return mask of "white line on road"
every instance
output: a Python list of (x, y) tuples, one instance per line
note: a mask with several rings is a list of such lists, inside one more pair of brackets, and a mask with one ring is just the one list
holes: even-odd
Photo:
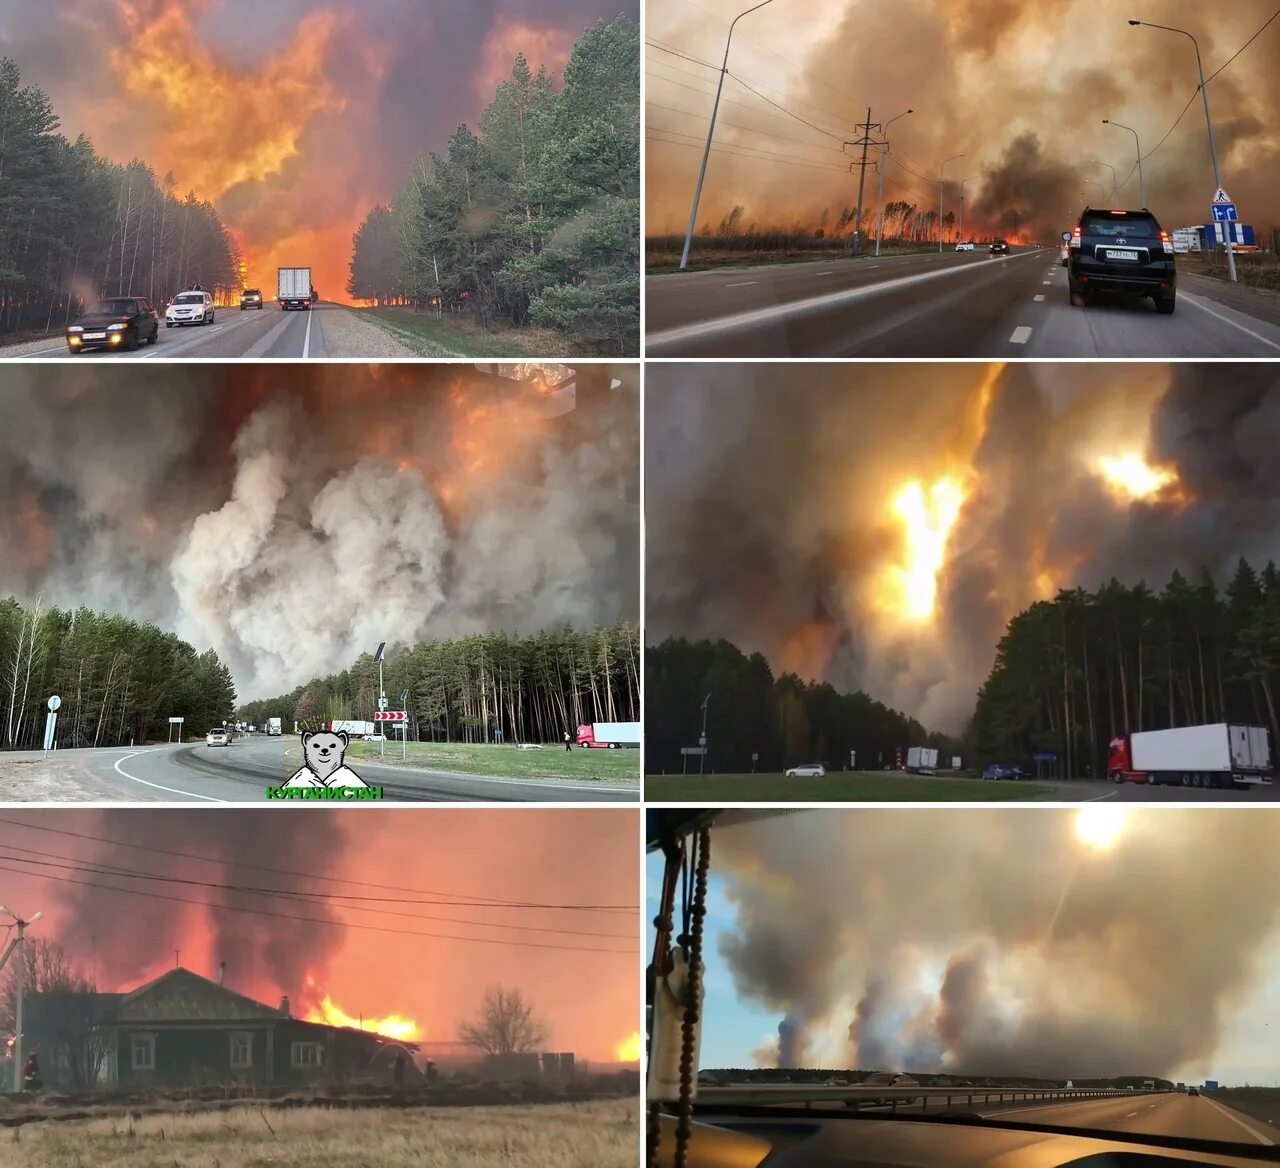
[[(126, 778), (143, 785), (170, 793), (206, 801), (221, 802), (226, 801), (205, 795), (180, 790), (147, 781), (129, 773), (122, 768), (121, 763), (127, 759), (132, 758), (134, 754), (127, 754), (120, 760), (116, 762), (113, 769)], [(145, 753), (140, 751), (134, 753)]]
[(1052, 282), (1053, 281), (1047, 280), (1042, 282), (1044, 286), (1050, 286)]
[[(814, 310), (836, 306), (936, 280), (952, 278), (958, 273), (981, 272), (985, 266), (965, 267), (952, 266), (943, 269), (895, 278), (873, 284), (810, 297), (766, 308), (750, 310), (650, 333), (647, 338), (647, 350), (652, 356), (653, 350), (664, 345), (697, 339), (710, 334), (733, 331), (759, 325), (777, 323), (789, 317), (804, 314)], [(1015, 257), (1002, 257), (1002, 263), (1037, 253), (1027, 252)]]
[(1217, 1109), (1227, 1118), (1231, 1120), (1246, 1131), (1264, 1145), (1273, 1146), (1275, 1142), (1260, 1133), (1237, 1117), (1234, 1113), (1207, 1096), (1201, 1095), (1200, 1097)]
[(1139, 1113), (1135, 1112), (1127, 1113), (1123, 1118), (1130, 1118), (1135, 1116)]
[(1212, 316), (1276, 350), (1280, 352), (1280, 344), (1238, 323), (1208, 307), (1209, 306), (1198, 297), (1184, 291), (1179, 294), (1182, 299)]
[(724, 286), (727, 288), (731, 288), (755, 285), (759, 282), (754, 280), (750, 281), (728, 284)]
[(820, 276), (823, 275), (834, 274), (834, 270), (817, 271), (813, 274)]
[(1033, 297), (1033, 301), (1038, 302), (1044, 302), (1046, 297), (1042, 294), (1038, 294)]
[(1112, 792), (1085, 800), (1087, 802), (1101, 801), (1113, 798), (1120, 792), (1116, 791)]
[(303, 359), (310, 357), (310, 342), (312, 318), (312, 311), (308, 309), (306, 330), (302, 354)]
[(1010, 338), (1010, 343), (1015, 344), (1025, 344), (1029, 339), (1032, 333), (1032, 328), (1028, 326), (1018, 326), (1013, 332)]

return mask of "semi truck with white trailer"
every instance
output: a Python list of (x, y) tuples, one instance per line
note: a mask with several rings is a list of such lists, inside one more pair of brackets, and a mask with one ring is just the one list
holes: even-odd
[(1264, 727), (1223, 723), (1216, 723), (1163, 730), (1137, 732), (1118, 736), (1111, 741), (1107, 770), (1108, 778), (1117, 783), (1129, 782), (1213, 788), (1269, 783), (1273, 780), (1272, 752), (1269, 731)]
[(582, 724), (578, 726), (575, 744), (581, 747), (614, 749), (626, 747), (639, 747), (641, 740), (641, 722), (612, 722), (604, 723)]
[(311, 269), (307, 267), (280, 267), (278, 271), (278, 299), (282, 310), (295, 309), (310, 309), (312, 302), (312, 284)]
[(353, 720), (335, 720), (326, 724), (326, 728), (333, 733), (339, 733), (344, 731), (353, 738), (377, 733), (378, 729), (373, 721)]
[(931, 772), (937, 769), (938, 751), (932, 748), (920, 747), (909, 747), (907, 753), (906, 767), (907, 771)]

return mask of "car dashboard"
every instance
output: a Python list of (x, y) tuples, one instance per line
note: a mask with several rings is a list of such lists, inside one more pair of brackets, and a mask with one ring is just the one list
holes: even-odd
[[(755, 1110), (712, 1116), (701, 1114), (696, 1118), (686, 1168), (932, 1168), (1186, 1168), (1195, 1165), (1229, 1168), (1280, 1162), (1280, 1147), (1225, 1144), (1218, 1142), (1066, 1128), (1043, 1128), (965, 1116), (920, 1118), (908, 1120), (874, 1117), (825, 1117), (809, 1112)], [(675, 1165), (675, 1117), (663, 1116), (656, 1164), (665, 1168)]]

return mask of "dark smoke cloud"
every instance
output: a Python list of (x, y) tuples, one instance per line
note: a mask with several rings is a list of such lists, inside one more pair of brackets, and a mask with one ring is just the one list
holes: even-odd
[[(1010, 616), (1061, 587), (1097, 587), (1110, 578), (1162, 586), (1176, 568), (1191, 577), (1206, 567), (1222, 585), (1241, 556), (1260, 562), (1280, 555), (1280, 500), (1270, 482), (1271, 455), (1280, 439), (1280, 375), (1266, 366), (1034, 366), (774, 366), (668, 364), (647, 375), (647, 637), (723, 637), (768, 657), (774, 667), (867, 691), (941, 729), (961, 730)], [(970, 488), (939, 574), (936, 623), (915, 628), (886, 617), (877, 604), (877, 583), (898, 555), (901, 534), (889, 503), (900, 483), (947, 474), (965, 479)], [(1132, 451), (1178, 471), (1185, 498), (1136, 501), (1113, 494), (1097, 472), (1097, 457)], [(799, 631), (819, 623), (824, 652), (807, 651)], [(990, 403), (980, 418), (982, 385), (990, 380)]]
[(459, 366), (358, 366), (56, 371), (46, 366), (16, 370), (0, 400), (0, 508), (0, 593), (116, 611), (172, 629), (202, 650), (211, 645), (233, 669), (242, 699), (275, 693), (345, 666), (383, 639), (394, 645), (497, 628), (520, 632), (638, 616), (638, 394), (634, 369), (614, 371), (624, 385), (611, 393), (604, 369), (580, 374), (576, 409), (564, 414), (534, 389)]
[[(1266, 891), (1280, 875), (1274, 812), (1171, 811), (1131, 816), (1114, 849), (1097, 851), (1077, 838), (1075, 810), (809, 812), (721, 829), (714, 847), (734, 913), (721, 949), (740, 997), (783, 1014), (789, 1049), (796, 1049), (798, 1027), (810, 1047), (807, 1065), (970, 1074), (1082, 1077), (1206, 1070), (1230, 1018), (1270, 971), (1261, 964), (1280, 927), (1280, 907)], [(904, 871), (902, 856), (926, 857)], [(1242, 894), (1240, 871), (1249, 871), (1248, 891)]]

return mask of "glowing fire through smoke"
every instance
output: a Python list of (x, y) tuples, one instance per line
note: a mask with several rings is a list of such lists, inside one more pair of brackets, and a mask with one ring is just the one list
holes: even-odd
[(633, 1033), (618, 1043), (615, 1048), (615, 1054), (619, 1062), (639, 1062), (641, 1057), (641, 1037), (638, 1031)]
[(938, 575), (945, 561), (947, 543), (965, 498), (965, 492), (957, 479), (945, 475), (927, 486), (920, 480), (912, 480), (902, 487), (893, 500), (892, 511), (903, 527), (903, 560), (890, 568), (891, 597), (889, 607), (905, 619), (915, 622), (925, 621), (933, 615), (936, 600)]
[[(317, 1005), (312, 1007), (305, 1016), (305, 1021), (325, 1023), (329, 1025), (363, 1030), (388, 1038), (410, 1041), (420, 1037), (419, 1027), (413, 1019), (397, 1014), (391, 1014), (381, 1018), (360, 1018), (349, 1015), (333, 1002), (332, 998), (326, 993)], [(315, 981), (308, 977), (306, 986), (311, 992), (316, 990)]]
[(1100, 456), (1097, 461), (1098, 470), (1111, 489), (1116, 493), (1132, 499), (1145, 499), (1157, 494), (1164, 488), (1177, 481), (1176, 473), (1166, 468), (1152, 466), (1139, 454), (1131, 452), (1117, 456)]

